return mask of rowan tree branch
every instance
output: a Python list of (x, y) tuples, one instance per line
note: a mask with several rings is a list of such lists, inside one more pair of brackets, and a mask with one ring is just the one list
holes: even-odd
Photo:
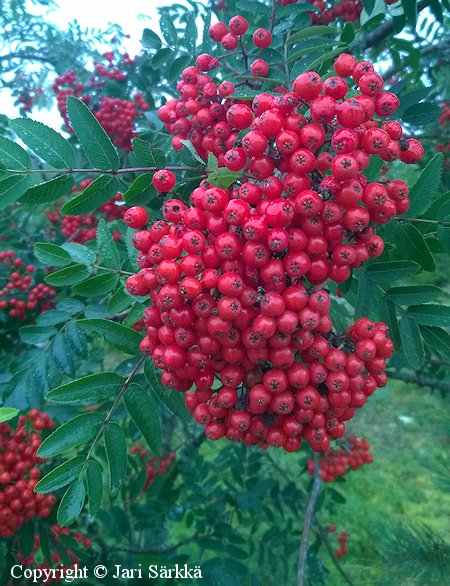
[(343, 578), (346, 583), (350, 586), (356, 586), (351, 578), (345, 571), (340, 564), (337, 559), (332, 546), (328, 538), (327, 531), (319, 521), (315, 517), (315, 523), (317, 527), (315, 530), (319, 536), (322, 542), (325, 546), (330, 556), (333, 563)]
[(309, 500), (304, 519), (303, 529), (298, 557), (297, 576), (296, 586), (304, 586), (305, 582), (306, 565), (308, 549), (309, 534), (311, 529), (311, 525), (318, 496), (320, 492), (322, 484), (320, 477), (320, 454), (316, 452), (314, 455), (314, 470), (313, 483)]
[(450, 383), (445, 382), (440, 380), (425, 376), (419, 375), (415, 373), (404, 373), (387, 371), (390, 378), (393, 378), (407, 383), (430, 387), (446, 392), (450, 392)]
[[(367, 49), (376, 45), (377, 45), (393, 33), (394, 29), (394, 22), (392, 19), (383, 23), (376, 28), (365, 36), (362, 45), (363, 49)], [(417, 4), (417, 13), (423, 10), (431, 4), (431, 0), (420, 0)]]

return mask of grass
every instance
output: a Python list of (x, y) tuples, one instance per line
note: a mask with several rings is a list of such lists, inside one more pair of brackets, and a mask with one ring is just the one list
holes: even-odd
[[(349, 552), (342, 564), (354, 578), (359, 586), (389, 583), (389, 576), (385, 575), (383, 558), (381, 554), (385, 546), (387, 534), (404, 525), (409, 526), (424, 523), (438, 533), (448, 534), (448, 515), (450, 511), (449, 470), (450, 458), (447, 451), (449, 439), (449, 419), (446, 411), (447, 401), (438, 394), (415, 386), (392, 382), (388, 389), (378, 391), (350, 425), (348, 430), (358, 436), (365, 435), (370, 442), (374, 459), (373, 463), (348, 474), (345, 486), (340, 489), (346, 498), (346, 503), (339, 506), (336, 518), (323, 520), (338, 525), (338, 530), (345, 529), (349, 534)], [(341, 578), (332, 575), (327, 585), (336, 586), (343, 583)], [(403, 584), (417, 584), (409, 581)]]

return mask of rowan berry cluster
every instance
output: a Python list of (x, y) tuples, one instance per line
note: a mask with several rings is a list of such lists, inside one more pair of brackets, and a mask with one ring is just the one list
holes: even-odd
[[(307, 0), (310, 4), (319, 10), (319, 12), (313, 11), (309, 13), (312, 25), (319, 25), (328, 24), (338, 19), (342, 19), (345, 22), (354, 22), (359, 21), (360, 15), (362, 11), (362, 4), (361, 0), (338, 0), (337, 2), (322, 0)], [(277, 0), (280, 5), (285, 6), (297, 3), (297, 0)]]
[[(88, 549), (92, 546), (92, 542), (90, 538), (85, 536), (79, 532), (73, 532), (68, 528), (64, 528), (56, 524), (49, 527), (48, 535), (50, 536), (49, 543), (50, 549), (59, 549), (51, 554), (52, 567), (57, 567), (61, 572), (55, 577), (44, 578), (41, 582), (44, 584), (59, 583), (64, 581), (64, 577), (66, 570), (74, 568), (76, 564), (79, 564), (80, 560), (76, 554), (69, 548), (65, 548), (65, 558), (70, 560), (70, 566), (62, 564), (61, 543), (61, 536), (70, 536), (83, 548)], [(30, 554), (25, 558), (19, 551), (16, 555), (17, 560), (24, 566), (29, 567), (34, 567), (41, 570), (49, 570), (50, 566), (43, 559), (41, 562), (40, 547), (41, 540), (39, 534), (35, 534), (33, 548)]]
[[(147, 475), (144, 487), (144, 490), (147, 490), (157, 476), (164, 474), (168, 467), (172, 464), (175, 457), (175, 453), (171, 452), (167, 458), (161, 458), (151, 457), (145, 465), (145, 468)], [(130, 449), (130, 454), (138, 455), (142, 458), (148, 458), (148, 451), (142, 448), (141, 444), (137, 444)]]
[(20, 416), (15, 431), (6, 423), (0, 423), (0, 537), (9, 537), (19, 530), (22, 525), (34, 517), (46, 518), (49, 514), (55, 502), (55, 497), (50, 494), (36, 494), (33, 490), (41, 475), (39, 464), (45, 461), (36, 455), (42, 439), (37, 431), (54, 428), (54, 423), (48, 415), (33, 408), (27, 416)]
[[(343, 529), (337, 539), (339, 546), (334, 552), (337, 558), (341, 558), (348, 553), (348, 549), (347, 545), (348, 541), (348, 533)], [(336, 525), (332, 524), (327, 527), (328, 532), (333, 533), (336, 531)]]
[[(54, 226), (58, 226), (63, 237), (73, 242), (84, 244), (96, 238), (99, 218), (102, 217), (108, 222), (123, 218), (127, 207), (123, 205), (122, 197), (122, 193), (117, 193), (115, 196), (100, 206), (94, 215), (93, 213), (73, 216), (67, 215), (63, 216), (58, 208), (46, 212), (47, 218)], [(75, 188), (75, 191), (87, 189), (85, 188), (92, 182), (92, 178), (81, 182), (79, 188)], [(119, 240), (121, 236), (120, 230), (115, 230), (112, 235), (115, 240)]]
[(362, 11), (362, 4), (361, 0), (340, 0), (335, 3), (328, 3), (324, 0), (310, 0), (310, 3), (320, 9), (320, 15), (314, 12), (310, 13), (312, 25), (319, 25), (328, 24), (338, 19), (342, 19), (345, 22), (358, 22)]
[(0, 276), (2, 288), (0, 290), (0, 310), (6, 311), (9, 317), (25, 321), (37, 313), (41, 313), (49, 309), (53, 306), (53, 299), (56, 294), (56, 290), (42, 283), (34, 285), (32, 275), (36, 267), (32, 264), (25, 265), (24, 261), (12, 250), (0, 251)]
[(149, 105), (143, 98), (141, 92), (136, 92), (134, 96), (133, 101), (105, 96), (102, 99), (98, 110), (94, 110), (94, 114), (97, 119), (111, 139), (114, 144), (126, 151), (131, 151), (132, 146), (131, 141), (136, 135), (134, 131), (135, 123), (136, 119), (149, 109)]
[[(342, 336), (332, 332), (329, 295), (323, 288), (310, 293), (302, 280), (306, 268), (302, 230), (288, 227), (292, 221), (281, 214), (250, 215), (250, 205), (222, 189), (201, 186), (192, 193), (192, 208), (177, 200), (168, 200), (163, 207), (164, 220), (134, 233), (132, 243), (140, 252), (137, 261), (142, 270), (127, 280), (128, 292), (137, 295), (150, 295), (153, 305), (145, 310), (146, 337), (141, 344), (142, 351), (152, 356), (155, 365), (163, 370), (162, 381), (166, 387), (187, 392), (194, 382), (197, 391), (185, 395), (187, 405), (210, 439), (218, 439), (226, 435), (228, 439), (283, 447), (290, 451), (298, 449), (303, 435), (314, 449), (327, 449), (331, 437), (341, 437), (345, 432), (345, 420), (350, 419), (377, 387), (386, 383), (385, 366), (393, 348), (385, 325), (361, 318)], [(142, 228), (149, 218), (144, 208), (131, 208), (124, 218), (131, 227)], [(218, 392), (212, 388), (217, 374), (222, 386)]]
[[(123, 220), (137, 230), (132, 239), (141, 271), (126, 281), (129, 293), (149, 296), (153, 305), (144, 311), (146, 335), (140, 347), (162, 371), (163, 385), (185, 393), (186, 405), (211, 439), (226, 438), (264, 446), (270, 445), (290, 451), (299, 450), (303, 436), (315, 450), (328, 450), (330, 439), (344, 436), (345, 423), (376, 389), (386, 383), (386, 360), (394, 350), (385, 325), (362, 317), (342, 335), (332, 331), (329, 293), (320, 286), (328, 279), (341, 283), (350, 277), (352, 269), (381, 254), (385, 245), (374, 227), (409, 209), (408, 187), (401, 179), (382, 184), (368, 181), (363, 172), (374, 154), (389, 162), (398, 158), (407, 164), (421, 159), (424, 150), (418, 140), (402, 138), (402, 126), (395, 121), (381, 122), (398, 108), (398, 97), (383, 90), (383, 81), (368, 61), (357, 62), (353, 55), (341, 54), (334, 63), (335, 74), (323, 82), (317, 72), (305, 72), (294, 80), (293, 91), (281, 90), (278, 96), (262, 92), (251, 101), (231, 99), (236, 87), (231, 82), (218, 82), (204, 73), (220, 64), (212, 55), (199, 55), (195, 67), (186, 67), (177, 86), (181, 98), (168, 101), (158, 112), (167, 130), (174, 135), (172, 145), (177, 150), (187, 138), (204, 160), (214, 154), (218, 165), (236, 173), (236, 179), (227, 190), (204, 181), (191, 194), (189, 206), (170, 198), (163, 206), (163, 219), (146, 228), (149, 216), (143, 208), (130, 208)], [(208, 31), (213, 39), (231, 50), (239, 37), (247, 32), (248, 23), (242, 16), (234, 16), (227, 25), (219, 22)], [(172, 190), (177, 178), (167, 169), (156, 172), (152, 184), (163, 193)], [(347, 78), (360, 90), (350, 96)], [(264, 31), (255, 43), (271, 40)]]
[[(189, 139), (204, 159), (209, 152), (217, 157), (219, 167), (225, 166), (232, 171), (246, 171), (239, 197), (250, 205), (285, 207), (285, 214), (301, 214), (300, 228), (308, 237), (308, 248), (312, 249), (312, 267), (317, 274), (311, 282), (320, 283), (329, 277), (338, 283), (347, 280), (351, 268), (358, 267), (370, 257), (380, 256), (384, 247), (383, 240), (373, 232), (375, 224), (385, 224), (395, 215), (404, 213), (409, 208), (408, 187), (404, 181), (396, 179), (385, 184), (368, 182), (362, 171), (369, 165), (371, 155), (377, 155), (387, 162), (399, 159), (406, 163), (417, 162), (423, 155), (423, 148), (416, 139), (402, 139), (402, 126), (394, 120), (382, 123), (377, 119), (392, 115), (400, 102), (394, 94), (382, 91), (384, 80), (373, 71), (373, 65), (368, 61), (357, 62), (351, 55), (341, 54), (334, 64), (337, 75), (329, 78), (323, 83), (316, 72), (306, 72), (294, 80), (294, 91), (279, 95), (261, 94), (253, 100), (252, 106), (226, 99), (235, 89), (228, 81), (216, 86), (211, 77), (200, 73), (199, 68), (189, 67), (182, 72), (183, 81), (178, 86), (181, 100), (171, 99), (158, 112), (165, 126), (174, 136), (172, 143), (175, 149), (182, 147), (181, 139)], [(349, 88), (346, 80), (349, 76), (358, 84), (361, 94), (346, 99)], [(279, 197), (284, 193), (290, 199), (289, 203)], [(246, 134), (238, 141), (238, 133), (247, 130)], [(309, 109), (309, 117), (302, 113)]]
[(111, 51), (103, 54), (107, 65), (94, 61), (95, 73), (91, 75), (86, 83), (82, 83), (74, 71), (70, 71), (56, 78), (52, 88), (56, 95), (58, 108), (67, 128), (71, 130), (70, 123), (67, 113), (66, 101), (68, 96), (75, 96), (90, 106), (94, 114), (115, 145), (127, 151), (131, 151), (131, 141), (135, 134), (134, 130), (136, 120), (150, 107), (140, 92), (136, 92), (132, 101), (106, 95), (99, 96), (99, 88), (106, 86), (107, 82), (113, 80), (121, 84), (126, 84), (128, 78), (123, 69), (134, 64), (134, 60), (126, 53), (117, 56)]
[[(373, 456), (369, 453), (370, 445), (366, 439), (359, 440), (354, 436), (349, 436), (341, 444), (341, 448), (337, 450), (327, 450), (321, 455), (320, 462), (320, 476), (323, 481), (327, 482), (331, 482), (338, 477), (346, 474), (350, 469), (355, 470), (364, 465), (373, 461)], [(314, 459), (309, 459), (307, 465), (308, 474), (314, 475)]]

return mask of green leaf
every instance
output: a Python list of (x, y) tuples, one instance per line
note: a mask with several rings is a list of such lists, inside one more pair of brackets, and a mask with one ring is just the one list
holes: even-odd
[(409, 25), (415, 29), (417, 21), (417, 11), (416, 0), (401, 0), (402, 5), (405, 16), (407, 21)]
[(162, 33), (164, 38), (169, 45), (176, 47), (178, 43), (178, 34), (173, 22), (172, 18), (165, 12), (160, 18), (159, 23), (160, 29)]
[(128, 204), (136, 205), (142, 203), (148, 203), (157, 198), (157, 192), (152, 183), (153, 173), (149, 172), (138, 176), (134, 180), (122, 196), (124, 201)]
[(386, 11), (386, 7), (385, 0), (364, 0), (363, 5), (363, 10), (360, 16), (360, 21), (361, 25), (365, 27), (370, 23), (375, 23), (379, 24), (379, 20), (383, 18)]
[(94, 460), (90, 460), (88, 463), (86, 475), (87, 485), (87, 491), (89, 506), (89, 510), (91, 515), (95, 516), (101, 504), (103, 493), (103, 487), (102, 472), (98, 463)]
[(347, 22), (342, 30), (340, 38), (340, 42), (343, 43), (348, 44), (354, 40), (355, 36), (355, 32), (353, 24), (351, 22)]
[(66, 168), (70, 169), (74, 167), (76, 158), (75, 151), (69, 142), (53, 129), (40, 122), (27, 118), (18, 118), (10, 121), (10, 125), (19, 138), (42, 159), (54, 168)]
[(23, 343), (34, 345), (39, 345), (48, 342), (49, 338), (54, 335), (57, 331), (54, 327), (33, 326), (27, 326), (20, 328), (19, 333), (21, 339)]
[(19, 409), (8, 407), (0, 407), (0, 423), (3, 423), (12, 419), (18, 415), (20, 411), (19, 410)]
[(196, 15), (191, 11), (186, 18), (186, 22), (184, 38), (184, 44), (186, 48), (190, 51), (193, 49), (191, 48), (196, 46), (197, 38)]
[(412, 223), (402, 223), (397, 226), (395, 234), (395, 239), (398, 251), (406, 258), (413, 260), (419, 264), (425, 271), (433, 272), (435, 269), (435, 262), (426, 242), (421, 233)]
[(41, 262), (49, 266), (64, 266), (70, 264), (72, 260), (68, 252), (61, 247), (55, 244), (39, 242), (34, 245), (34, 256)]
[(126, 476), (127, 464), (127, 447), (124, 433), (121, 427), (115, 423), (109, 423), (105, 430), (105, 446), (109, 469), (109, 484), (111, 493), (116, 493), (122, 484)]
[(85, 497), (85, 489), (83, 479), (77, 479), (69, 486), (62, 498), (57, 511), (57, 521), (60, 526), (66, 526), (72, 524), (79, 516), (84, 505)]
[(78, 215), (88, 213), (98, 209), (103, 204), (113, 197), (117, 193), (119, 184), (116, 177), (107, 175), (101, 175), (91, 183), (81, 194), (64, 204), (61, 210), (62, 214), (67, 215)]
[(75, 264), (52, 273), (45, 278), (45, 282), (50, 285), (59, 287), (64, 286), (72, 285), (86, 279), (91, 273), (91, 269), (83, 264)]
[(308, 69), (313, 71), (318, 70), (321, 66), (327, 62), (333, 60), (337, 56), (342, 53), (343, 49), (344, 48), (340, 47), (324, 54), (320, 57), (316, 59), (309, 64)]
[[(399, 92), (400, 104), (395, 114), (395, 118), (401, 118), (406, 110), (412, 106), (416, 105), (420, 102), (427, 97), (431, 90), (431, 87), (423, 87), (416, 90), (409, 92), (404, 93), (402, 88)], [(399, 40), (397, 38), (397, 43)]]
[(422, 305), (416, 305), (408, 308), (408, 315), (410, 316), (419, 324), (427, 326), (448, 327), (450, 326), (450, 307), (436, 304), (424, 304)]
[(382, 299), (379, 307), (380, 313), (380, 318), (388, 325), (389, 329), (389, 335), (393, 342), (396, 347), (400, 346), (401, 341), (400, 336), (396, 305), (394, 303), (390, 298), (386, 297)]
[(116, 394), (120, 391), (124, 381), (122, 377), (112, 372), (102, 372), (83, 377), (79, 379), (57, 387), (49, 392), (45, 397), (47, 401), (60, 404), (73, 404), (105, 400), (114, 398)]
[(289, 56), (288, 61), (289, 64), (294, 63), (298, 60), (305, 55), (313, 54), (318, 51), (324, 52), (324, 50), (328, 49), (330, 45), (328, 44), (320, 44), (322, 45), (309, 46), (301, 49), (295, 52)]
[(166, 157), (164, 151), (158, 148), (154, 148), (145, 141), (139, 138), (134, 138), (132, 142), (133, 154), (134, 154), (139, 165), (143, 167), (154, 167), (158, 169), (163, 169), (166, 164)]
[(119, 169), (120, 163), (117, 152), (107, 134), (88, 107), (80, 100), (70, 95), (67, 99), (67, 110), (71, 126), (73, 129), (89, 161), (94, 167), (105, 171)]
[(75, 323), (88, 332), (98, 334), (102, 336), (108, 344), (121, 351), (130, 354), (135, 355), (139, 353), (139, 346), (142, 339), (142, 335), (134, 330), (115, 322), (99, 318), (77, 320)]
[(403, 305), (417, 304), (429, 302), (442, 294), (442, 290), (433, 285), (419, 285), (415, 286), (406, 286), (390, 288), (385, 294), (396, 303)]
[(65, 242), (62, 247), (71, 257), (74, 262), (89, 265), (95, 263), (96, 259), (96, 253), (92, 250), (86, 246), (78, 243), (72, 242)]
[(444, 250), (448, 253), (450, 253), (450, 226), (446, 226), (438, 225), (437, 228), (437, 234), (440, 242)]
[(97, 248), (102, 260), (102, 265), (109, 268), (120, 269), (120, 256), (115, 242), (112, 236), (109, 228), (105, 220), (101, 218), (97, 226)]
[(104, 295), (108, 293), (113, 289), (114, 289), (119, 279), (118, 275), (114, 273), (109, 272), (96, 275), (78, 284), (73, 286), (72, 290), (75, 294), (86, 297)]
[(63, 333), (59, 332), (52, 340), (51, 348), (51, 352), (54, 360), (59, 369), (65, 374), (72, 377), (75, 375), (75, 366), (72, 353), (66, 337)]
[(233, 572), (222, 566), (217, 566), (213, 568), (211, 574), (212, 582), (212, 586), (240, 586), (240, 582)]
[(66, 335), (70, 345), (73, 348), (74, 352), (84, 357), (87, 353), (87, 343), (85, 334), (72, 321), (67, 324), (66, 329)]
[(417, 323), (409, 317), (404, 315), (400, 321), (400, 332), (403, 351), (412, 368), (418, 369), (423, 365), (425, 357), (423, 345), (419, 329)]
[(372, 279), (380, 283), (391, 283), (410, 276), (419, 272), (420, 268), (416, 262), (405, 260), (398, 261), (375, 262), (365, 269)]
[(51, 551), (50, 550), (48, 534), (48, 526), (41, 524), (39, 529), (40, 547), (45, 560), (48, 564), (52, 563)]
[(439, 187), (441, 179), (443, 159), (442, 153), (437, 153), (429, 162), (423, 170), (419, 178), (410, 191), (409, 196), (411, 204), (408, 213), (412, 217), (417, 217), (424, 213), (431, 205), (433, 198)]
[(25, 174), (16, 174), (12, 175), (8, 175), (0, 178), (0, 209), (3, 209), (23, 196), (30, 186), (31, 180), (30, 176)]
[(447, 356), (450, 350), (450, 334), (441, 328), (437, 327), (427, 326), (419, 326), (423, 339), (426, 344), (430, 346), (438, 352)]
[(143, 389), (140, 385), (132, 384), (125, 393), (124, 398), (124, 404), (131, 418), (143, 436), (153, 453), (158, 457), (161, 455), (162, 447), (162, 433), (159, 409), (150, 394)]
[(205, 162), (198, 153), (191, 141), (187, 139), (183, 139), (179, 141), (188, 149), (188, 150), (196, 161), (205, 166)]
[(380, 157), (372, 155), (370, 158), (370, 162), (368, 166), (364, 171), (364, 174), (369, 182), (378, 181), (380, 177), (381, 170), (383, 166), (384, 162)]
[(418, 103), (407, 108), (401, 116), (401, 120), (409, 124), (420, 127), (428, 124), (435, 123), (437, 124), (438, 119), (442, 111), (437, 104), (424, 102), (426, 103)]
[(114, 315), (112, 314), (120, 313), (128, 308), (135, 303), (135, 298), (130, 294), (120, 285), (114, 293), (108, 303), (107, 309), (109, 314)]
[(187, 410), (183, 396), (181, 393), (165, 388), (161, 383), (155, 370), (155, 367), (151, 361), (147, 360), (144, 365), (144, 373), (151, 390), (166, 407), (175, 415), (185, 421), (190, 421), (190, 416)]
[(54, 326), (68, 321), (71, 317), (69, 313), (55, 309), (52, 309), (40, 314), (36, 320), (36, 324), (40, 326)]
[(74, 417), (59, 427), (48, 437), (43, 441), (38, 450), (38, 456), (44, 458), (50, 458), (66, 452), (71, 449), (87, 442), (97, 434), (103, 421), (103, 415), (95, 412), (88, 412)]
[(140, 303), (136, 303), (130, 310), (127, 316), (125, 317), (124, 322), (125, 325), (132, 326), (137, 322), (143, 318), (143, 314), (145, 307)]
[(80, 473), (86, 459), (82, 456), (76, 456), (58, 466), (52, 470), (39, 481), (35, 488), (35, 492), (42, 494), (46, 494), (51, 493), (65, 486), (73, 481)]
[(34, 204), (46, 203), (54, 201), (68, 194), (74, 185), (74, 180), (72, 176), (60, 175), (50, 180), (29, 188), (20, 198), (20, 202), (27, 204), (27, 203)]
[(177, 80), (181, 75), (182, 71), (193, 61), (191, 55), (181, 55), (180, 57), (176, 58), (170, 66), (167, 73), (167, 77), (169, 81), (173, 81)]
[(159, 49), (162, 43), (160, 38), (155, 32), (148, 28), (145, 28), (142, 37), (141, 42), (144, 48), (148, 48)]
[(208, 182), (216, 186), (223, 188), (227, 188), (237, 179), (243, 176), (243, 171), (238, 172), (234, 172), (229, 170), (225, 167), (221, 167), (214, 171), (208, 175)]
[(8, 169), (15, 170), (29, 170), (31, 167), (31, 158), (25, 150), (17, 144), (7, 138), (0, 136), (0, 160)]
[(320, 25), (301, 30), (293, 34), (288, 38), (287, 43), (290, 44), (309, 38), (320, 36), (333, 35), (341, 31), (338, 28), (326, 25)]
[(175, 53), (172, 49), (168, 48), (162, 48), (155, 53), (152, 58), (151, 64), (153, 68), (158, 69), (162, 67), (168, 68), (167, 67), (172, 61), (175, 55)]
[(373, 302), (374, 284), (371, 278), (367, 276), (364, 272), (359, 272), (358, 279), (358, 287), (355, 306), (355, 317), (361, 317), (370, 314)]

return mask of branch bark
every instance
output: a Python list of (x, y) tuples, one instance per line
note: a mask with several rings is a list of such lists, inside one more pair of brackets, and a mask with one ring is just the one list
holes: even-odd
[[(363, 47), (365, 50), (376, 45), (383, 41), (386, 38), (393, 33), (394, 27), (394, 23), (392, 19), (388, 21), (383, 23), (371, 32), (367, 34), (364, 40)], [(431, 0), (420, 0), (417, 4), (417, 11), (418, 13), (423, 10), (431, 4)]]
[(446, 392), (450, 392), (450, 383), (424, 376), (411, 373), (388, 372), (389, 377), (408, 383), (435, 388), (442, 391)]
[(322, 486), (322, 482), (320, 478), (320, 453), (314, 453), (314, 474), (313, 483), (303, 525), (303, 529), (298, 557), (297, 582), (296, 581), (297, 586), (304, 586), (305, 582), (306, 564), (308, 549), (308, 543), (312, 520), (314, 515), (315, 506)]

